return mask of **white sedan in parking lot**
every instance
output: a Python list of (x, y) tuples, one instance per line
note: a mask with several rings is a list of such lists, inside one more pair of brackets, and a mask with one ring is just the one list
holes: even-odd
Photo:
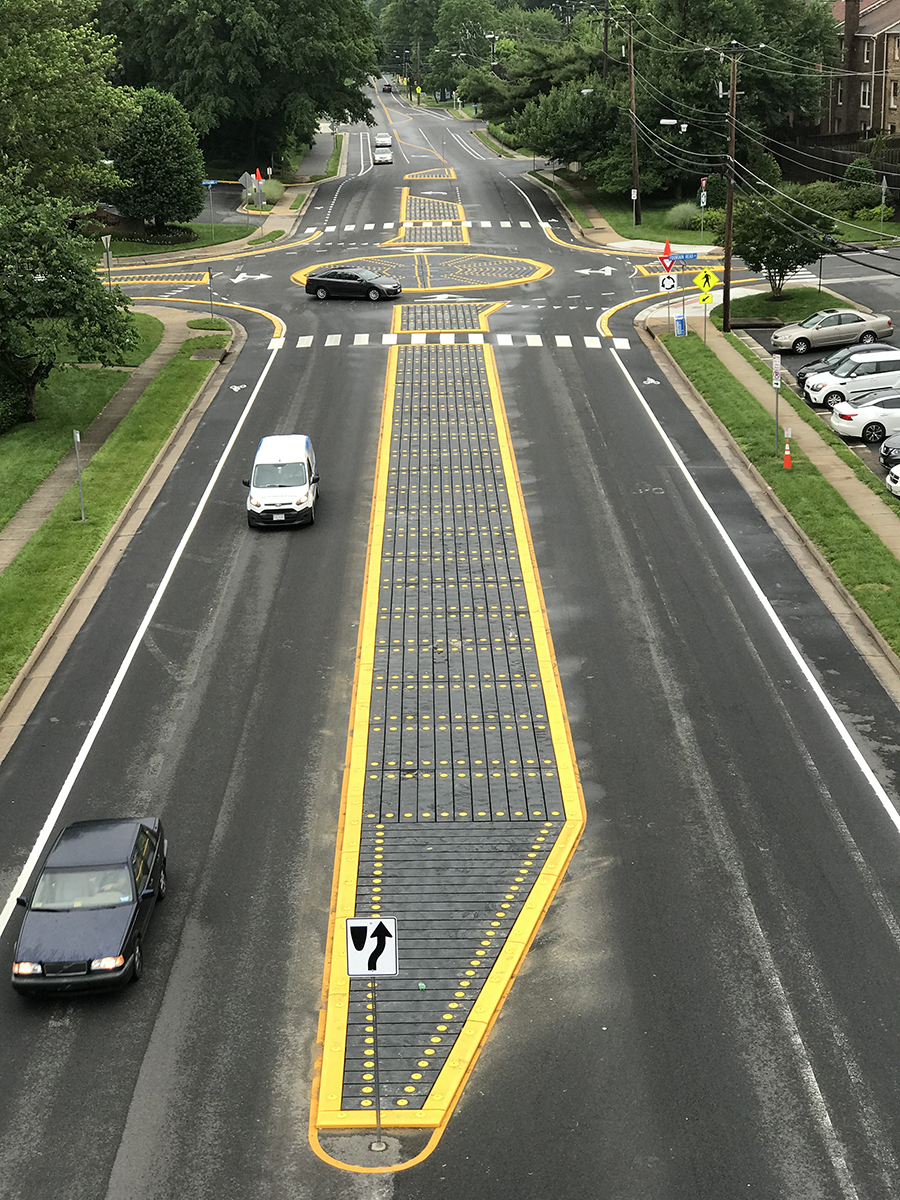
[(840, 436), (859, 438), (870, 445), (879, 445), (888, 435), (900, 433), (900, 390), (889, 389), (873, 393), (857, 402), (843, 401), (836, 404), (831, 415), (831, 426)]

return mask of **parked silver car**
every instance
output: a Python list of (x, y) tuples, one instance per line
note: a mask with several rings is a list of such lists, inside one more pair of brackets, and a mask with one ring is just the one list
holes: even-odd
[(774, 332), (771, 338), (772, 348), (776, 350), (790, 350), (798, 354), (804, 354), (814, 347), (846, 344), (855, 342), (867, 344), (893, 336), (893, 326), (889, 316), (882, 314), (865, 314), (854, 309), (826, 309), (818, 312), (798, 323), (785, 326)]

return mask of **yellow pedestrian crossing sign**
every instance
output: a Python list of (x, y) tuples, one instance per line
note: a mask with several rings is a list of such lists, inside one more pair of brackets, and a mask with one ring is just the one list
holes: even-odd
[(693, 280), (695, 286), (704, 291), (708, 291), (719, 283), (717, 276), (710, 269), (705, 269), (697, 273)]
[(713, 302), (713, 297), (711, 292), (702, 292), (698, 298), (698, 303), (703, 304), (709, 304)]

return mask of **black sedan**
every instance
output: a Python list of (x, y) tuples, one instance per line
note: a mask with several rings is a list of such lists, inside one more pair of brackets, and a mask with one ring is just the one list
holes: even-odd
[(392, 92), (392, 85), (389, 81), (382, 84), (381, 89), (382, 92)]
[(372, 301), (395, 298), (400, 295), (402, 290), (399, 281), (364, 268), (334, 267), (311, 273), (306, 280), (305, 291), (321, 300), (333, 297), (344, 297), (367, 298)]
[(881, 444), (879, 451), (879, 457), (881, 465), (885, 470), (889, 471), (900, 463), (900, 434), (895, 434), (886, 438)]
[(56, 840), (42, 868), (31, 897), (18, 897), (18, 903), (27, 909), (18, 938), (12, 972), (12, 986), (22, 993), (90, 991), (112, 987), (140, 978), (143, 968), (143, 936), (156, 903), (166, 895), (166, 840), (158, 818), (131, 818), (77, 822), (65, 828)]

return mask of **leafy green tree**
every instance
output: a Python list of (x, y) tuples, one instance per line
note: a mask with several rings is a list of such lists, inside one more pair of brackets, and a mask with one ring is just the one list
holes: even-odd
[(114, 165), (124, 185), (112, 194), (113, 201), (126, 215), (161, 225), (174, 221), (191, 221), (202, 208), (204, 199), (202, 180), (204, 165), (196, 134), (185, 110), (174, 96), (148, 88), (136, 94), (137, 108), (124, 127), (120, 141), (113, 148)]
[(847, 187), (862, 185), (876, 185), (878, 181), (875, 170), (869, 157), (858, 157), (847, 166), (842, 182)]
[(94, 0), (5, 0), (0, 27), (0, 162), (23, 166), (26, 187), (41, 185), (53, 194), (92, 201), (114, 176), (102, 160), (108, 157), (106, 150), (130, 104), (129, 95), (108, 82), (116, 62), (114, 38), (100, 36), (94, 20)]
[(172, 93), (183, 105), (208, 151), (247, 155), (251, 166), (312, 138), (323, 115), (339, 121), (371, 120), (371, 104), (362, 91), (368, 75), (376, 70), (378, 57), (374, 22), (363, 0), (205, 0), (204, 5), (174, 4), (164, 0), (102, 0), (103, 21), (121, 39), (125, 82), (137, 88), (149, 86)]
[(817, 216), (786, 197), (774, 195), (768, 200), (740, 201), (735, 205), (733, 223), (733, 250), (753, 272), (764, 272), (774, 298), (780, 298), (785, 280), (790, 273), (815, 261), (827, 250), (826, 236), (834, 232), (834, 223), (830, 218)]
[(523, 143), (551, 161), (568, 163), (594, 160), (609, 150), (616, 135), (618, 119), (618, 104), (613, 94), (603, 84), (599, 76), (591, 76), (584, 80), (568, 83), (552, 89), (549, 93), (528, 102), (522, 114), (515, 122), (515, 131)]
[(74, 231), (76, 211), (68, 201), (51, 197), (41, 188), (25, 189), (25, 171), (21, 167), (0, 176), (4, 204), (0, 207), (0, 427), (34, 419), (35, 390), (65, 354), (108, 365), (133, 344), (134, 336), (127, 311), (131, 301), (118, 288), (108, 289), (91, 265), (90, 255), (96, 244)]

